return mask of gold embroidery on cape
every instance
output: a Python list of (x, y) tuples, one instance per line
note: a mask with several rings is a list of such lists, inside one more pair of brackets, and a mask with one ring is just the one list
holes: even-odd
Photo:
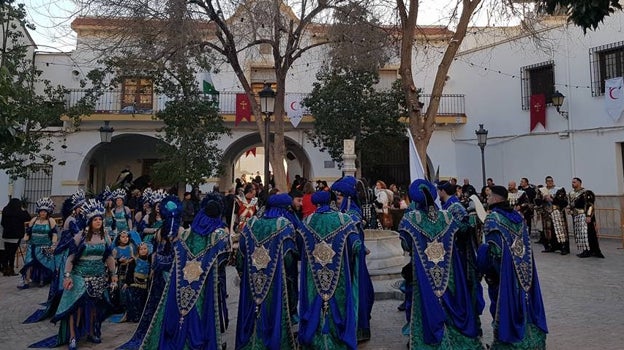
[(189, 312), (192, 307), (194, 298), (197, 293), (189, 286), (184, 286), (186, 287), (181, 287), (179, 292), (180, 294), (180, 312), (182, 316), (185, 316)]
[(329, 244), (324, 241), (319, 244), (317, 244), (312, 254), (315, 258), (317, 263), (321, 264), (324, 267), (333, 261), (333, 258), (336, 254)]
[(523, 257), (525, 253), (525, 247), (523, 241), (521, 237), (516, 237), (513, 242), (511, 246), (511, 250), (515, 256), (519, 257)]
[[(334, 271), (331, 270), (326, 267), (324, 267), (318, 271), (319, 283), (321, 287), (322, 290), (328, 290), (331, 288), (334, 275)], [(328, 294), (321, 293), (322, 298), (326, 301), (330, 299), (332, 297)]]
[(251, 256), (252, 261), (252, 265), (257, 269), (266, 269), (271, 259), (267, 249), (263, 246), (261, 245), (255, 249)]
[(429, 270), (432, 279), (437, 290), (434, 290), (434, 293), (439, 297), (440, 297), (444, 294), (444, 290), (438, 290), (440, 289), (443, 283), (443, 278), (446, 270), (438, 265), (436, 265), (430, 269)]
[[(257, 273), (252, 273), (252, 276), (251, 276), (253, 287), (255, 294), (261, 294), (268, 280), (268, 276), (267, 276), (262, 272), (255, 272)], [(262, 303), (262, 299), (258, 298), (255, 298), (256, 305)]]
[(197, 261), (189, 261), (186, 265), (183, 270), (184, 278), (188, 283), (191, 283), (199, 280), (203, 270), (201, 266), (201, 262)]
[(440, 242), (436, 240), (437, 241), (428, 242), (427, 247), (424, 252), (427, 256), (428, 260), (436, 264), (440, 262), (445, 260), (445, 252), (444, 245)]

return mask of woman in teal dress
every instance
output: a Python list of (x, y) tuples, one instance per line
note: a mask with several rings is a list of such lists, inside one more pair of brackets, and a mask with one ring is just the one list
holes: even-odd
[(112, 194), (112, 198), (115, 202), (115, 206), (113, 210), (112, 209), (116, 232), (127, 231), (125, 232), (130, 232), (133, 228), (132, 224), (132, 220), (131, 211), (128, 207), (124, 205), (124, 201), (126, 197), (126, 191), (120, 188), (115, 190)]
[(50, 198), (44, 197), (37, 201), (36, 208), (38, 215), (29, 222), (27, 231), (22, 241), (28, 244), (25, 260), (25, 266), (20, 270), (24, 283), (17, 288), (24, 289), (28, 288), (33, 280), (41, 286), (51, 281), (54, 277), (55, 265), (54, 251), (58, 239), (57, 232), (56, 221), (50, 217), (54, 209), (54, 204)]
[(167, 195), (165, 191), (160, 189), (150, 193), (149, 202), (152, 209), (147, 215), (143, 216), (138, 228), (142, 237), (142, 241), (148, 244), (148, 246), (153, 246), (155, 235), (163, 225), (163, 219), (161, 214), (160, 205), (166, 196)]
[(65, 264), (63, 285), (64, 291), (56, 313), (52, 320), (54, 322), (60, 321), (59, 333), (55, 336), (35, 344), (30, 347), (53, 347), (67, 343), (69, 350), (77, 349), (77, 340), (86, 334), (88, 342), (95, 343), (101, 343), (101, 323), (106, 314), (109, 282), (109, 275), (111, 280), (110, 287), (114, 289), (117, 283), (117, 276), (112, 273), (115, 267), (108, 238), (103, 229), (103, 220), (104, 208), (102, 202), (92, 199), (83, 204), (82, 210), (87, 220), (87, 227), (74, 237), (74, 243), (70, 248), (70, 253)]
[(114, 241), (117, 233), (116, 228), (114, 215), (113, 213), (114, 205), (112, 197), (113, 195), (108, 186), (106, 186), (105, 190), (97, 197), (103, 202), (105, 207), (104, 222), (104, 227), (105, 231), (109, 236), (112, 242)]

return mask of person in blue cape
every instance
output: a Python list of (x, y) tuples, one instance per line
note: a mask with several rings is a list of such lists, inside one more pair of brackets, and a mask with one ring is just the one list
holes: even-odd
[(48, 318), (54, 315), (58, 306), (63, 290), (63, 277), (65, 265), (70, 248), (74, 243), (74, 236), (86, 227), (86, 222), (81, 212), (81, 207), (85, 200), (85, 195), (84, 191), (80, 190), (65, 200), (61, 210), (63, 218), (63, 227), (61, 230), (60, 238), (54, 251), (55, 263), (55, 276), (50, 285), (47, 301), (45, 303), (45, 309), (40, 309), (36, 311), (22, 323), (26, 324), (38, 322)]
[(65, 263), (63, 284), (64, 290), (59, 305), (52, 321), (60, 323), (58, 335), (32, 345), (30, 347), (53, 347), (67, 343), (70, 350), (76, 349), (78, 340), (86, 334), (88, 342), (95, 343), (101, 343), (101, 323), (106, 314), (107, 307), (109, 280), (110, 275), (110, 288), (116, 288), (117, 276), (113, 274), (114, 268), (114, 260), (111, 255), (110, 243), (103, 227), (104, 206), (101, 202), (92, 199), (83, 203), (82, 210), (87, 219), (87, 225), (83, 231), (74, 237), (74, 244), (70, 246), (70, 253)]
[(56, 247), (58, 239), (56, 221), (51, 216), (54, 210), (54, 204), (50, 198), (45, 197), (40, 199), (36, 203), (36, 208), (37, 216), (31, 219), (26, 230), (26, 233), (22, 239), (22, 242), (28, 244), (28, 247), (24, 261), (24, 265), (20, 272), (22, 276), (23, 281), (22, 285), (18, 286), (19, 289), (27, 289), (33, 281), (42, 286), (53, 280), (55, 268), (55, 260), (53, 252)]
[(358, 230), (355, 223), (348, 214), (340, 213), (330, 208), (331, 194), (327, 191), (320, 191), (312, 194), (312, 202), (318, 207), (314, 213), (305, 218), (299, 230), (298, 245), (301, 255), (299, 328), (298, 337), (302, 349), (348, 349), (353, 350), (357, 348), (358, 286), (359, 277), (360, 251), (363, 247)]
[[(471, 298), (474, 310), (480, 315), (482, 314), (485, 304), (481, 282), (482, 274), (478, 271), (476, 262), (477, 256), (477, 251), (481, 242), (477, 242), (477, 228), (471, 221), (468, 212), (456, 196), (456, 186), (448, 181), (441, 181), (436, 186), (438, 195), (443, 209), (449, 212), (458, 224), (458, 230), (455, 237), (455, 246), (460, 257), (467, 281), (467, 285), (471, 293)], [(479, 334), (483, 335), (479, 316), (477, 319), (479, 330)]]
[(284, 296), (289, 294), (288, 288), (286, 266), (293, 263), (295, 246), (295, 226), (286, 218), (293, 199), (287, 194), (274, 194), (268, 198), (266, 210), (261, 218), (253, 216), (246, 224), (241, 234), (239, 242), (239, 252), (237, 256), (237, 269), (241, 278), (236, 335), (236, 349), (297, 349), (297, 343), (290, 312), (289, 298)]
[[(163, 220), (163, 224), (155, 236), (152, 256), (151, 257), (150, 278), (147, 299), (140, 320), (134, 333), (131, 339), (117, 348), (119, 350), (134, 350), (139, 349), (152, 322), (167, 283), (170, 278), (170, 272), (174, 258), (174, 251), (173, 247), (177, 239), (184, 231), (181, 225), (182, 211), (182, 204), (176, 196), (169, 196), (161, 202), (160, 210)], [(148, 244), (148, 250), (150, 250), (150, 244)]]
[[(140, 349), (180, 350), (184, 349), (203, 350), (222, 350), (224, 343), (221, 335), (227, 328), (226, 320), (225, 297), (220, 286), (222, 282), (218, 272), (219, 266), (226, 263), (229, 255), (229, 238), (222, 219), (223, 205), (222, 198), (214, 193), (207, 195), (202, 209), (195, 217), (190, 230), (185, 230), (174, 243), (175, 258), (171, 271), (171, 275)], [(173, 204), (165, 199), (161, 206), (166, 207)], [(178, 209), (182, 212), (182, 205), (176, 197)]]
[(406, 274), (406, 316), (408, 324), (404, 332), (409, 335), (409, 349), (483, 349), (479, 332), (478, 314), (474, 309), (461, 258), (454, 243), (458, 225), (449, 212), (439, 210), (434, 201), (437, 195), (435, 186), (426, 180), (419, 179), (410, 184), (409, 195), (415, 209), (405, 213), (399, 225), (399, 233), (403, 248), (411, 255), (411, 265)]
[(488, 293), (491, 301), (490, 310), (493, 318), (494, 340), (490, 349), (546, 349), (546, 337), (548, 332), (544, 307), (529, 234), (526, 223), (520, 214), (511, 207), (507, 201), (508, 195), (507, 190), (502, 186), (493, 186), (488, 197), (488, 204), (491, 211), (487, 216), (484, 223), (484, 233), (487, 241), (478, 250), (478, 267), (484, 273), (488, 288)]
[(370, 340), (371, 335), (370, 324), (371, 315), (374, 302), (374, 290), (371, 278), (366, 263), (366, 256), (368, 252), (364, 245), (365, 240), (362, 210), (359, 205), (358, 195), (356, 187), (358, 181), (352, 176), (346, 176), (336, 182), (331, 186), (331, 190), (336, 193), (337, 203), (341, 212), (350, 215), (356, 226), (362, 243), (362, 247), (359, 251), (358, 259), (359, 261), (357, 265), (359, 269), (358, 274), (359, 279), (358, 284), (358, 327), (357, 336), (358, 342)]

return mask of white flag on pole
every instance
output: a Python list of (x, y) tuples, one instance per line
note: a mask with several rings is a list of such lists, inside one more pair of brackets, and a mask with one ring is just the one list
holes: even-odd
[(411, 132), (408, 127), (407, 131), (409, 139), (409, 154), (410, 174), (410, 178), (412, 182), (417, 179), (426, 179), (423, 165), (420, 158)]
[(623, 77), (614, 78), (605, 80), (605, 108), (607, 113), (614, 121), (614, 122), (618, 121), (624, 111), (624, 98)]
[(297, 128), (298, 124), (299, 124), (303, 117), (303, 108), (301, 104), (301, 95), (297, 94), (287, 94), (285, 98), (285, 104), (284, 108), (294, 128)]

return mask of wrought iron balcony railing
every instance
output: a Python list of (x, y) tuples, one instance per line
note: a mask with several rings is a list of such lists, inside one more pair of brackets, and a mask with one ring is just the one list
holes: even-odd
[[(167, 101), (172, 100), (166, 96), (154, 94), (152, 101), (141, 101), (145, 103), (139, 103), (138, 97), (136, 102), (129, 102), (123, 99), (121, 90), (111, 90), (103, 93), (98, 99), (95, 106), (95, 114), (153, 114), (164, 109)], [(465, 96), (460, 94), (444, 94), (441, 98), (437, 115), (440, 117), (465, 117)], [(219, 108), (221, 115), (233, 115), (236, 111), (236, 95), (242, 92), (221, 92), (217, 95), (206, 95), (206, 98), (214, 99), (218, 101)], [(86, 94), (88, 90), (82, 89), (68, 90), (66, 101), (68, 107), (76, 105)], [(420, 99), (424, 103), (423, 112), (428, 107), (431, 95), (423, 94)], [(309, 94), (302, 93), (286, 93), (290, 96), (296, 95), (302, 99)], [(308, 109), (303, 112), (309, 114)], [(292, 100), (287, 97), (286, 100)]]

